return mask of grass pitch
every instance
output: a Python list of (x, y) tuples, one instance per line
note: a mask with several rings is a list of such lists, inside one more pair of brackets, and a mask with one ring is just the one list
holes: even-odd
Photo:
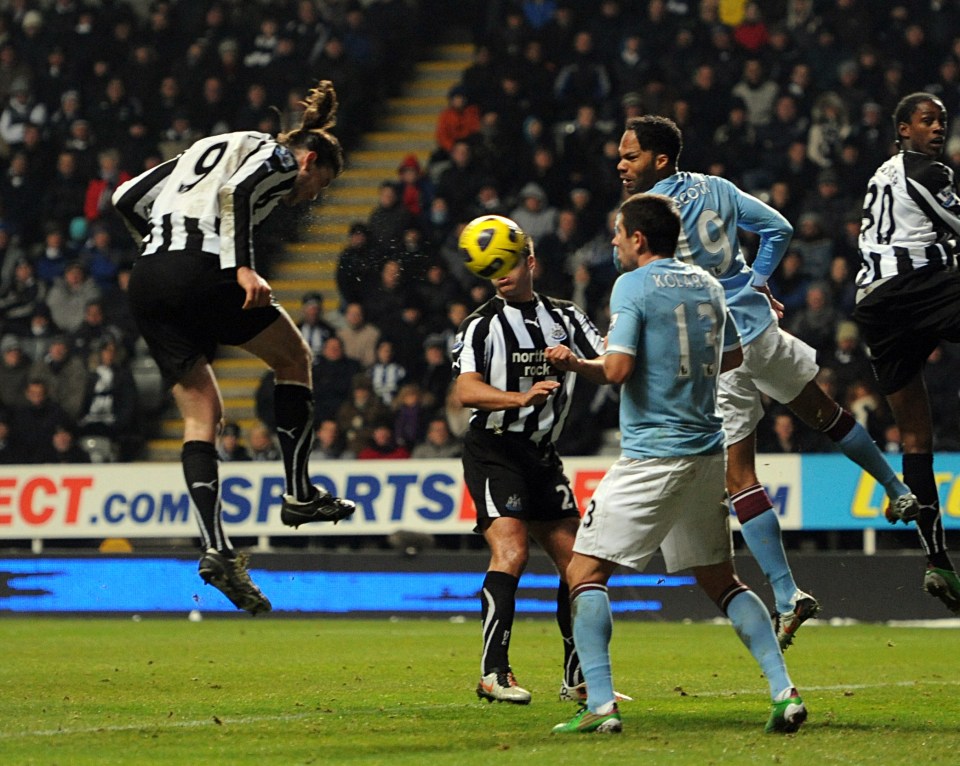
[(622, 705), (623, 735), (556, 736), (549, 729), (572, 716), (577, 706), (557, 701), (561, 649), (555, 625), (547, 620), (517, 621), (511, 657), (520, 682), (534, 694), (527, 708), (481, 702), (475, 697), (480, 643), (479, 622), (228, 618), (192, 623), (184, 619), (6, 619), (0, 620), (0, 764), (391, 764), (679, 764), (946, 764), (960, 758), (957, 631), (877, 626), (805, 627), (786, 656), (790, 670), (811, 712), (807, 725), (796, 735), (764, 735), (769, 706), (766, 683), (729, 626), (617, 621), (612, 645), (616, 688), (636, 698)]

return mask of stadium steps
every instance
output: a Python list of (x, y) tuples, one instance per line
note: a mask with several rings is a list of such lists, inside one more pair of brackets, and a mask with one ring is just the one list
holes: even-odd
[[(396, 168), (407, 155), (413, 153), (424, 167), (435, 146), (434, 134), (437, 116), (447, 103), (447, 91), (460, 80), (462, 72), (471, 62), (472, 48), (469, 43), (440, 44), (431, 51), (431, 58), (417, 63), (411, 77), (397, 97), (389, 99), (376, 129), (363, 136), (357, 148), (347, 153), (345, 173), (335, 181), (305, 218), (300, 231), (302, 240), (287, 245), (281, 257), (272, 261), (270, 283), (276, 298), (294, 318), (298, 317), (303, 293), (317, 291), (329, 297), (331, 306), (336, 303), (335, 269), (339, 253), (346, 246), (350, 224), (357, 221), (366, 221), (377, 203), (379, 184), (384, 180), (396, 180)], [(245, 435), (255, 423), (254, 394), (266, 367), (263, 362), (241, 350), (223, 346), (213, 366), (223, 393), (226, 418), (238, 423)], [(146, 459), (156, 461), (179, 461), (183, 423), (172, 405), (160, 416), (158, 435), (147, 442)]]

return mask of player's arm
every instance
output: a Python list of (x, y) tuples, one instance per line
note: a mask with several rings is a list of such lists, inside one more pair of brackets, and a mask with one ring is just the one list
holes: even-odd
[(246, 296), (243, 309), (268, 306), (273, 296), (270, 285), (256, 270), (253, 247), (255, 209), (267, 197), (286, 195), (291, 190), (297, 171), (296, 163), (283, 162), (278, 156), (276, 144), (266, 143), (245, 161), (219, 188), (218, 195), (221, 223), (221, 267), (235, 266), (237, 270), (237, 282), (244, 289)]
[(943, 163), (933, 162), (926, 166), (918, 178), (906, 177), (909, 193), (932, 219), (943, 224), (956, 236), (960, 236), (960, 198), (957, 193), (953, 171)]
[[(754, 288), (762, 290), (766, 285), (769, 278), (776, 269), (786, 252), (793, 234), (793, 227), (784, 216), (760, 200), (738, 189), (736, 195), (739, 227), (758, 234), (760, 241), (756, 257), (752, 266), (752, 284)], [(769, 289), (765, 292), (769, 296)]]
[(457, 377), (455, 391), (456, 395), (463, 406), (485, 411), (497, 411), (515, 409), (543, 404), (554, 391), (561, 386), (559, 382), (546, 380), (535, 382), (528, 391), (522, 392), (501, 390), (487, 383), (480, 372), (464, 372)]
[(608, 349), (607, 353), (602, 358), (603, 369), (606, 382), (613, 384), (622, 384), (628, 379), (634, 370), (635, 362), (635, 355), (620, 351)]
[(136, 242), (150, 233), (149, 212), (153, 204), (164, 188), (179, 159), (180, 155), (160, 164), (121, 184), (114, 192), (111, 199), (114, 207), (121, 217)]
[(561, 371), (570, 372), (581, 375), (597, 385), (603, 385), (609, 382), (606, 378), (603, 359), (602, 357), (587, 359), (578, 356), (568, 347), (563, 344), (546, 349), (545, 357), (552, 366)]

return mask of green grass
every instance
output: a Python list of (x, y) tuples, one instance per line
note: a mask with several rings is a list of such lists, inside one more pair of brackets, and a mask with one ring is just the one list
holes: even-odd
[(168, 619), (5, 619), (0, 622), (0, 763), (7, 764), (419, 764), (718, 764), (947, 764), (960, 757), (957, 631), (875, 626), (805, 627), (786, 659), (812, 714), (807, 725), (795, 736), (763, 735), (769, 704), (765, 682), (729, 626), (616, 622), (613, 647), (615, 686), (637, 700), (623, 705), (624, 733), (620, 736), (553, 736), (551, 726), (573, 715), (576, 706), (558, 701), (560, 647), (555, 625), (548, 621), (519, 621), (514, 630), (512, 660), (519, 679), (535, 696), (528, 708), (478, 702), (473, 691), (478, 678), (479, 622), (245, 619), (208, 619), (200, 623)]

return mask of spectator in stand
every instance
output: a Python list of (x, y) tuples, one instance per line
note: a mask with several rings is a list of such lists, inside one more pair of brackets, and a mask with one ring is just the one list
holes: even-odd
[(0, 103), (4, 103), (11, 95), (15, 83), (19, 88), (24, 83), (29, 83), (31, 72), (30, 66), (20, 58), (17, 46), (9, 35), (0, 45)]
[(429, 335), (425, 340), (423, 347), (423, 370), (420, 376), (420, 386), (423, 392), (425, 405), (432, 409), (442, 406), (453, 379), (451, 370), (450, 359), (447, 354), (446, 340), (443, 335), (437, 333)]
[(12, 334), (4, 334), (0, 340), (0, 407), (12, 409), (24, 404), (24, 394), (29, 376), (31, 361), (24, 356), (20, 339)]
[[(345, 356), (343, 342), (338, 335), (333, 335), (325, 341), (321, 355), (315, 358), (312, 369), (313, 387), (313, 399), (315, 411), (314, 425), (326, 419), (335, 418), (341, 406), (347, 399), (350, 393), (352, 380), (362, 369), (361, 365), (355, 360)], [(264, 411), (258, 411), (258, 416), (264, 420)], [(272, 379), (269, 387), (272, 392)]]
[(323, 295), (315, 290), (304, 294), (301, 303), (301, 320), (297, 326), (314, 356), (319, 355), (327, 338), (335, 334), (336, 330), (331, 324), (324, 319)]
[[(378, 328), (381, 333), (399, 324), (404, 306), (407, 301), (407, 292), (402, 282), (402, 274), (399, 262), (391, 258), (384, 263), (380, 275), (380, 280), (376, 286), (366, 297), (363, 303), (364, 314), (374, 326)], [(364, 366), (369, 367), (373, 362), (368, 353), (363, 359)]]
[(127, 461), (134, 459), (142, 443), (142, 437), (137, 421), (138, 393), (136, 383), (129, 368), (119, 362), (119, 343), (108, 336), (103, 336), (94, 350), (90, 370), (87, 377), (78, 425), (80, 436), (106, 437), (115, 448), (120, 460)]
[(31, 90), (29, 79), (25, 78), (18, 78), (11, 83), (9, 97), (4, 107), (0, 113), (0, 137), (10, 148), (17, 149), (23, 142), (24, 130), (28, 123), (40, 126), (45, 126), (47, 121), (47, 107), (42, 103), (38, 103)]
[(83, 448), (76, 443), (76, 435), (74, 427), (68, 422), (64, 421), (55, 425), (51, 440), (45, 449), (40, 450), (37, 457), (37, 462), (55, 464), (86, 464), (91, 462), (91, 457)]
[(3, 204), (2, 210), (6, 224), (9, 226), (11, 234), (17, 236), (24, 246), (33, 245), (40, 237), (37, 212), (42, 194), (43, 179), (32, 172), (26, 155), (21, 149), (13, 153), (5, 172), (0, 178), (0, 200)]
[[(103, 97), (92, 106), (87, 115), (91, 122), (94, 132), (102, 146), (115, 147), (124, 141), (130, 125), (142, 118), (142, 107), (138, 99), (129, 96), (123, 79), (115, 75), (108, 80)], [(101, 178), (105, 177), (101, 172)]]
[(52, 339), (59, 331), (52, 321), (49, 306), (44, 302), (35, 307), (27, 332), (19, 335), (24, 355), (34, 361), (43, 358)]
[(582, 104), (577, 107), (574, 120), (568, 127), (562, 138), (562, 165), (568, 188), (589, 184), (596, 168), (603, 163), (603, 145), (609, 134), (597, 126), (598, 117), (596, 108), (591, 104)]
[(11, 416), (9, 412), (6, 408), (0, 408), (0, 465), (8, 465), (15, 464), (22, 461), (22, 453), (15, 441), (11, 428)]
[(427, 404), (419, 385), (414, 382), (402, 384), (392, 403), (394, 414), (393, 426), (395, 439), (398, 444), (410, 450), (425, 437), (428, 418), (433, 406)]
[(87, 372), (87, 368), (83, 358), (72, 353), (70, 339), (65, 335), (59, 334), (51, 337), (44, 354), (35, 358), (29, 370), (28, 377), (44, 381), (50, 398), (59, 404), (74, 423), (79, 419), (84, 400)]
[(357, 453), (367, 442), (377, 422), (392, 422), (390, 409), (374, 394), (369, 376), (365, 373), (358, 373), (350, 382), (350, 391), (348, 397), (339, 408), (336, 417), (338, 425), (345, 437), (348, 449)]
[[(69, 126), (69, 136), (64, 140), (62, 148), (73, 153), (76, 158), (78, 173), (84, 179), (91, 179), (97, 174), (97, 159), (95, 147), (96, 142), (90, 128), (90, 122), (81, 118), (72, 121)], [(84, 207), (86, 204), (86, 186), (84, 192)]]
[(514, 220), (526, 235), (536, 241), (556, 230), (559, 212), (555, 207), (550, 206), (545, 191), (535, 183), (530, 182), (520, 190), (519, 199), (519, 204), (508, 216)]
[(378, 343), (376, 349), (376, 360), (370, 368), (369, 373), (374, 392), (386, 405), (391, 405), (407, 375), (406, 369), (396, 361), (394, 343), (388, 339), (381, 339)]
[(348, 57), (341, 34), (334, 30), (323, 44), (323, 49), (313, 69), (313, 77), (320, 79), (328, 79), (336, 83), (338, 95), (340, 99), (339, 106), (338, 135), (347, 147), (354, 146), (361, 131), (366, 128), (369, 120), (369, 108), (366, 95), (370, 89), (365, 87), (364, 70)]
[(411, 458), (418, 459), (440, 459), (459, 458), (462, 454), (462, 446), (459, 440), (453, 436), (445, 416), (435, 416), (428, 422), (425, 438), (412, 449)]
[(818, 97), (812, 109), (812, 123), (808, 134), (807, 149), (808, 157), (821, 168), (832, 167), (838, 160), (843, 142), (851, 135), (852, 129), (847, 108), (834, 91), (828, 91)]
[(803, 209), (805, 213), (811, 213), (818, 216), (823, 233), (830, 238), (839, 237), (842, 230), (843, 221), (852, 207), (858, 204), (850, 197), (841, 194), (841, 185), (840, 174), (836, 166), (823, 169), (818, 173), (816, 187), (803, 199)]
[(776, 180), (770, 185), (767, 203), (774, 209), (786, 218), (794, 225), (799, 217), (801, 209), (801, 205), (799, 201), (793, 198), (790, 185), (784, 181)]
[(435, 191), (432, 183), (429, 177), (423, 173), (416, 155), (408, 154), (403, 159), (397, 170), (398, 179), (396, 185), (398, 198), (403, 206), (414, 220), (422, 224), (427, 224), (430, 209)]
[(30, 463), (40, 462), (43, 453), (51, 442), (57, 426), (70, 421), (63, 409), (49, 397), (46, 385), (41, 379), (31, 379), (26, 383), (22, 396), (23, 402), (13, 407), (11, 429), (15, 433), (21, 459), (17, 462)]
[(31, 248), (30, 254), (32, 261), (35, 265), (36, 277), (48, 287), (65, 274), (66, 265), (76, 257), (77, 253), (70, 247), (65, 238), (63, 229), (60, 224), (54, 221), (49, 221), (44, 224), (44, 240)]
[(450, 221), (463, 221), (485, 177), (473, 160), (473, 152), (469, 143), (462, 139), (455, 142), (450, 150), (450, 165), (444, 168), (440, 174), (437, 186), (437, 195), (447, 201)]
[(761, 153), (762, 165), (768, 185), (778, 178), (785, 165), (787, 149), (793, 141), (806, 142), (809, 128), (809, 119), (800, 113), (795, 97), (783, 91), (776, 99), (771, 120), (756, 131), (757, 145)]
[(556, 150), (551, 144), (541, 143), (533, 147), (530, 168), (524, 176), (526, 183), (535, 183), (546, 193), (549, 204), (556, 207), (563, 206), (569, 188), (565, 174), (557, 159)]
[(366, 444), (357, 452), (357, 460), (391, 460), (406, 459), (410, 457), (409, 450), (397, 442), (392, 425), (387, 421), (380, 421), (375, 424), (366, 440)]
[(107, 340), (113, 341), (119, 345), (118, 352), (121, 359), (125, 361), (123, 342), (119, 328), (110, 325), (106, 322), (102, 301), (98, 298), (88, 302), (85, 306), (83, 320), (81, 324), (70, 336), (73, 353), (77, 354), (82, 359), (86, 359), (100, 347), (102, 341)]
[(393, 182), (385, 180), (380, 183), (378, 191), (378, 203), (368, 217), (367, 226), (375, 246), (382, 251), (389, 253), (399, 249), (404, 230), (413, 222), (414, 218), (399, 198), (397, 188)]
[(234, 130), (245, 130), (258, 131), (273, 134), (279, 130), (278, 118), (276, 113), (271, 109), (267, 99), (267, 90), (261, 82), (253, 82), (247, 88), (245, 101), (240, 107), (230, 124)]
[(95, 284), (102, 293), (108, 292), (116, 287), (121, 262), (132, 256), (134, 252), (126, 251), (116, 246), (110, 228), (102, 223), (96, 223), (90, 229), (90, 237), (78, 254), (78, 258)]
[(553, 88), (557, 111), (557, 116), (561, 119), (573, 119), (580, 104), (603, 104), (611, 94), (612, 88), (609, 70), (596, 53), (592, 34), (585, 29), (580, 29), (574, 35), (572, 45), (573, 56), (569, 62), (559, 68)]
[(268, 426), (261, 421), (256, 421), (249, 430), (248, 445), (252, 461), (280, 461), (282, 457), (278, 442)]
[(795, 336), (816, 350), (818, 362), (828, 357), (833, 352), (838, 315), (833, 306), (828, 303), (829, 293), (827, 286), (822, 282), (814, 282), (807, 290), (805, 306), (792, 317), (786, 324), (787, 329)]
[(356, 455), (346, 450), (345, 441), (335, 419), (325, 419), (316, 427), (312, 456), (321, 459), (352, 459)]
[(929, 355), (923, 372), (925, 385), (937, 415), (932, 425), (935, 451), (960, 451), (960, 397), (958, 397), (958, 380), (960, 380), (960, 358), (956, 344), (940, 343)]
[(811, 281), (803, 272), (803, 259), (801, 254), (795, 247), (791, 247), (786, 253), (777, 269), (770, 278), (771, 293), (783, 304), (785, 317), (790, 318), (805, 306), (806, 294)]
[(844, 320), (837, 323), (834, 350), (824, 356), (822, 363), (824, 367), (834, 371), (837, 399), (844, 400), (848, 390), (856, 380), (871, 380), (872, 374), (869, 359), (860, 338), (859, 331), (855, 323), (849, 320)]
[(233, 421), (223, 424), (217, 446), (218, 459), (223, 462), (248, 462), (253, 459), (248, 450), (241, 440), (241, 427)]
[(89, 224), (100, 223), (108, 227), (113, 237), (118, 241), (124, 240), (128, 236), (125, 227), (113, 207), (111, 199), (117, 188), (131, 178), (130, 174), (120, 168), (120, 153), (115, 149), (105, 149), (98, 153), (98, 174), (88, 182), (85, 198), (84, 215)]
[(803, 274), (812, 281), (825, 280), (828, 274), (831, 261), (834, 256), (834, 249), (832, 240), (826, 234), (821, 217), (817, 213), (805, 212), (800, 216), (791, 246), (801, 254)]
[[(448, 101), (447, 105), (438, 115), (435, 132), (437, 148), (432, 159), (435, 162), (450, 156), (456, 143), (474, 137), (480, 130), (480, 112), (478, 106), (474, 103), (469, 103), (467, 89), (462, 85), (456, 85), (449, 90), (447, 95)], [(497, 90), (493, 90), (489, 95), (490, 99)]]
[(48, 221), (55, 222), (61, 230), (66, 230), (73, 219), (84, 214), (87, 180), (79, 174), (75, 155), (68, 151), (61, 151), (57, 156), (55, 173), (43, 193), (41, 207)]
[(30, 331), (31, 320), (39, 305), (46, 307), (45, 300), (47, 289), (46, 284), (35, 276), (32, 262), (27, 258), (21, 257), (16, 260), (11, 281), (0, 292), (0, 324), (4, 331), (18, 335), (27, 335)]
[(88, 275), (83, 265), (78, 261), (72, 261), (66, 265), (63, 277), (56, 279), (48, 292), (47, 302), (50, 306), (54, 323), (64, 332), (72, 333), (79, 329), (83, 322), (87, 304), (102, 297), (100, 290)]
[(848, 319), (852, 317), (856, 301), (857, 286), (851, 273), (849, 262), (844, 258), (835, 256), (831, 261), (826, 282), (829, 293), (828, 303), (836, 308), (840, 319)]
[(337, 335), (342, 343), (344, 354), (365, 369), (372, 365), (375, 360), (375, 350), (381, 334), (379, 329), (366, 321), (364, 306), (359, 303), (349, 303), (344, 310), (344, 319), (345, 325), (337, 330)]
[(779, 86), (767, 76), (763, 63), (760, 58), (752, 57), (744, 62), (741, 80), (731, 90), (731, 95), (742, 100), (746, 108), (748, 122), (756, 129), (761, 128), (769, 123), (773, 116), (774, 106), (780, 90)]
[(383, 260), (380, 251), (373, 242), (368, 224), (361, 222), (354, 222), (349, 229), (349, 241), (338, 257), (336, 272), (336, 279), (342, 308), (351, 303), (361, 303), (378, 280), (379, 270)]

